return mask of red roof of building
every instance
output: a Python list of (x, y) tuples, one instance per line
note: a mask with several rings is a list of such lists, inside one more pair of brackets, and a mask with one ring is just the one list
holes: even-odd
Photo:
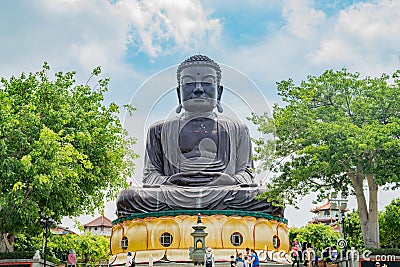
[[(323, 210), (331, 210), (331, 206), (330, 201), (329, 199), (328, 202), (320, 206), (315, 207), (317, 208), (311, 209), (311, 212), (315, 213), (316, 212)], [(339, 209), (334, 209), (337, 210)]]
[(332, 218), (316, 218), (311, 221), (308, 222), (312, 224), (314, 223), (316, 224), (319, 223), (333, 223), (339, 220), (337, 219), (339, 218), (330, 217)]
[(85, 229), (87, 227), (94, 227), (101, 226), (112, 227), (112, 221), (103, 215), (99, 217), (84, 225)]
[[(339, 207), (333, 208), (331, 208), (331, 202), (329, 198), (327, 202), (327, 203), (324, 204), (320, 206), (318, 206), (315, 208), (310, 210), (310, 212), (316, 213), (320, 211), (327, 210), (339, 210)], [(344, 211), (348, 211), (347, 207), (345, 210), (344, 208)]]
[(57, 226), (55, 227), (50, 229), (51, 233), (54, 234), (64, 235), (68, 234), (72, 234), (76, 235), (76, 233), (62, 226)]

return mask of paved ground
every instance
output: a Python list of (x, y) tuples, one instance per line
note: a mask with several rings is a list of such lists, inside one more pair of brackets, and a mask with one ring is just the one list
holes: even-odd
[[(161, 267), (192, 267), (196, 266), (193, 264), (185, 263), (154, 263), (153, 267), (154, 266)], [(291, 265), (278, 264), (274, 263), (261, 263), (261, 265), (259, 266), (266, 267), (291, 267)], [(215, 263), (216, 267), (228, 267), (231, 265), (228, 263)], [(136, 266), (140, 267), (145, 266), (149, 266), (145, 264), (136, 264)], [(199, 265), (195, 265), (197, 266), (199, 266)]]

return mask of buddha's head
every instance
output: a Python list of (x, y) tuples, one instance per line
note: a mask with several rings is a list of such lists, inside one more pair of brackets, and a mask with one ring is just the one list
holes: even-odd
[(221, 78), (221, 69), (218, 64), (206, 56), (200, 55), (194, 55), (186, 60), (178, 66), (177, 73), (177, 77), (178, 85), (177, 90), (179, 102), (180, 105), (177, 110), (178, 114), (180, 111), (180, 107), (182, 107), (187, 111), (199, 113), (212, 111), (217, 105), (219, 111), (222, 112), (222, 109), (219, 103), (222, 94), (223, 88), (220, 84)]

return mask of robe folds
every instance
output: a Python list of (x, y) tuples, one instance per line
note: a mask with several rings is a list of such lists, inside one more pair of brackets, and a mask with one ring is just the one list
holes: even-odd
[[(155, 123), (150, 127), (147, 137), (143, 181), (143, 185), (161, 185), (158, 187), (134, 187), (121, 191), (117, 200), (117, 216), (123, 217), (138, 213), (173, 210), (234, 210), (264, 212), (278, 216), (283, 216), (283, 209), (275, 206), (265, 200), (256, 200), (255, 196), (263, 192), (263, 189), (256, 187), (244, 187), (243, 184), (247, 185), (253, 183), (253, 177), (250, 172), (253, 167), (251, 142), (248, 128), (243, 123), (213, 113), (208, 116), (218, 122), (216, 153), (210, 156), (207, 151), (207, 156), (196, 159), (187, 159), (182, 155), (179, 145), (179, 134), (184, 124), (192, 118), (182, 115), (178, 118), (171, 119)], [(231, 176), (237, 181), (238, 185), (194, 186), (162, 185), (162, 183), (172, 175), (188, 171), (222, 172)], [(205, 150), (200, 153), (206, 154)]]
[(191, 118), (187, 118), (183, 115), (178, 119), (172, 119), (155, 123), (150, 128), (148, 132), (146, 147), (144, 172), (143, 179), (143, 184), (161, 184), (169, 177), (177, 173), (196, 170), (201, 171), (222, 172), (227, 174), (234, 178), (240, 184), (246, 183), (249, 184), (253, 182), (253, 178), (249, 171), (253, 168), (251, 142), (248, 127), (242, 123), (223, 116), (217, 115), (213, 113), (210, 117), (218, 122), (219, 128), (218, 133), (218, 151), (213, 161), (202, 158), (194, 161), (185, 159), (180, 150), (179, 145), (179, 134), (181, 127)]

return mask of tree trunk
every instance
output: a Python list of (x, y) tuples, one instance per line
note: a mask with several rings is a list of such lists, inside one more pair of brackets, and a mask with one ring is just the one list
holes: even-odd
[(368, 174), (367, 179), (369, 190), (369, 213), (367, 225), (367, 230), (366, 237), (364, 237), (364, 243), (367, 248), (379, 248), (379, 231), (378, 208), (378, 187), (375, 182), (372, 175)]
[[(378, 211), (378, 206), (377, 197), (378, 187), (375, 182), (372, 175), (366, 175), (366, 176), (358, 174), (348, 173), (348, 177), (349, 176), (356, 194), (359, 215), (364, 244), (368, 248), (379, 248), (379, 234)], [(369, 207), (368, 209), (367, 204), (363, 189), (363, 182), (366, 177), (368, 182), (369, 192)]]
[(14, 250), (14, 244), (15, 234), (3, 233), (2, 232), (1, 239), (1, 252), (13, 252)]

